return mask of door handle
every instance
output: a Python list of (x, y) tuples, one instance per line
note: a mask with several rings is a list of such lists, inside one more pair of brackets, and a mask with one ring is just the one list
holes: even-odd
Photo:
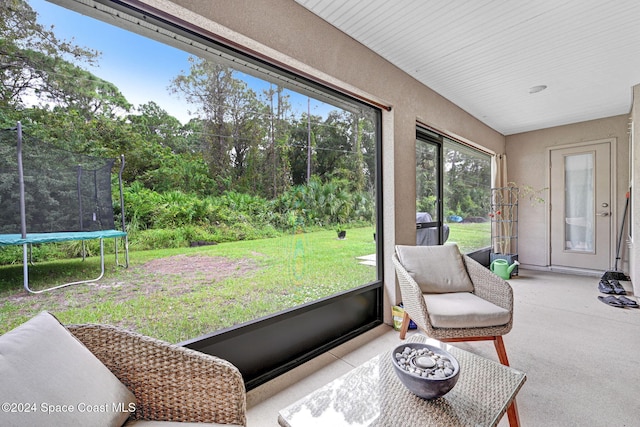
[(610, 215), (610, 213), (608, 212), (601, 212), (603, 213), (598, 213), (595, 215), (599, 216), (606, 217)]

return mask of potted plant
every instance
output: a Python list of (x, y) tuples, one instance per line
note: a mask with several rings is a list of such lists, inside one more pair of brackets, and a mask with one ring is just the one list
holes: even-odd
[[(491, 209), (489, 216), (491, 223), (491, 244), (490, 263), (497, 259), (504, 259), (510, 265), (518, 262), (518, 216), (519, 202), (521, 197), (526, 197), (531, 204), (537, 204), (544, 203), (544, 199), (541, 194), (546, 188), (536, 190), (528, 186), (519, 187), (513, 182), (509, 182), (506, 187), (491, 188)], [(517, 266), (512, 274), (518, 275)]]

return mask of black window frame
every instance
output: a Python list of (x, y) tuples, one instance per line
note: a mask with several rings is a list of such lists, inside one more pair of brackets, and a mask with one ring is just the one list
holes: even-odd
[(437, 166), (437, 170), (436, 174), (437, 178), (436, 199), (436, 220), (431, 222), (423, 223), (416, 223), (416, 229), (435, 227), (438, 229), (438, 244), (441, 245), (444, 243), (444, 205), (443, 201), (444, 187), (444, 136), (419, 126), (416, 126), (416, 140), (436, 147)]

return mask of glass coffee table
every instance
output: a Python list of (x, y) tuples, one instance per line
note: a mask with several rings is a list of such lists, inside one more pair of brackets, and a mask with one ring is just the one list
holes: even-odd
[(460, 373), (456, 386), (443, 397), (432, 400), (424, 400), (411, 393), (398, 379), (391, 363), (391, 350), (372, 359), (280, 411), (278, 421), (282, 427), (328, 427), (401, 426), (405, 427), (444, 426), (496, 426), (509, 407), (509, 419), (512, 427), (519, 423), (514, 398), (526, 380), (525, 373), (422, 335), (414, 335), (406, 342), (420, 342), (440, 347), (450, 352), (460, 362)]

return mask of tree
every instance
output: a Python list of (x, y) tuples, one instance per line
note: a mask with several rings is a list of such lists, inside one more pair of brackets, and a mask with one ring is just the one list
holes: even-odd
[(267, 114), (266, 108), (258, 99), (255, 92), (243, 81), (234, 79), (231, 86), (231, 91), (227, 99), (227, 113), (230, 136), (229, 140), (231, 147), (229, 155), (233, 172), (234, 191), (244, 191), (255, 195), (264, 193), (261, 183), (261, 164), (263, 160), (260, 144), (266, 138), (267, 128), (262, 125), (261, 117)]
[(488, 157), (481, 157), (463, 148), (448, 147), (445, 145), (444, 155), (445, 171), (444, 195), (445, 209), (445, 215), (454, 214), (464, 217), (469, 216), (486, 216), (489, 211), (490, 191), (490, 163)]
[(289, 96), (284, 94), (284, 88), (280, 86), (273, 87), (271, 84), (269, 90), (264, 90), (263, 92), (268, 102), (268, 112), (265, 123), (269, 132), (267, 146), (264, 150), (265, 151), (264, 172), (263, 176), (265, 180), (264, 187), (272, 189), (266, 195), (276, 198), (290, 187), (292, 181), (291, 176), (291, 169), (288, 154), (291, 150), (289, 143), (289, 137), (292, 126), (287, 118), (287, 114), (291, 111), (291, 106), (288, 100)]
[(88, 121), (98, 115), (115, 118), (129, 111), (132, 106), (114, 84), (99, 78), (91, 73), (65, 61), (60, 61), (55, 67), (56, 74), (59, 78), (51, 80), (48, 91), (39, 94), (43, 99), (51, 101), (54, 105), (73, 110), (77, 110)]
[(315, 173), (327, 180), (331, 176), (336, 176), (340, 170), (338, 178), (345, 178), (349, 179), (351, 177), (343, 176), (354, 169), (351, 156), (353, 153), (351, 134), (352, 128), (350, 113), (343, 111), (331, 111), (315, 136), (317, 154), (316, 157), (316, 169)]
[[(307, 171), (307, 167), (309, 160), (312, 166), (311, 174), (315, 174), (315, 161), (317, 153), (315, 149), (316, 145), (316, 136), (320, 131), (320, 127), (322, 123), (322, 117), (315, 115), (309, 116), (304, 112), (298, 120), (293, 120), (291, 126), (288, 141), (289, 149), (287, 153), (288, 162), (290, 167), (291, 180), (293, 185), (301, 185), (308, 182)], [(309, 142), (311, 146), (310, 160), (308, 147)]]
[(193, 134), (199, 131), (191, 124), (183, 126), (178, 119), (170, 115), (155, 102), (149, 101), (148, 103), (141, 105), (136, 109), (139, 114), (131, 114), (127, 116), (127, 120), (132, 124), (136, 131), (150, 138), (158, 144), (168, 147), (172, 152), (178, 154), (200, 152), (198, 143)]
[(173, 93), (184, 95), (187, 101), (196, 107), (195, 112), (204, 124), (201, 138), (203, 155), (209, 167), (210, 175), (216, 184), (216, 192), (221, 193), (229, 190), (249, 192), (258, 195), (265, 194), (263, 183), (264, 162), (263, 143), (267, 134), (267, 129), (263, 124), (263, 117), (268, 115), (268, 109), (258, 98), (255, 92), (242, 80), (235, 78), (233, 70), (225, 66), (199, 58), (190, 57), (191, 66), (189, 75), (181, 74), (174, 79), (170, 88)]
[(37, 96), (56, 101), (64, 101), (60, 97), (60, 90), (63, 86), (68, 90), (72, 87), (65, 83), (74, 83), (80, 72), (78, 68), (74, 68), (73, 63), (84, 63), (91, 65), (95, 63), (99, 55), (99, 51), (79, 47), (70, 42), (58, 39), (53, 31), (53, 27), (46, 28), (37, 22), (37, 14), (25, 0), (3, 0), (0, 4), (0, 108), (25, 106), (27, 96)]
[(230, 157), (231, 145), (229, 139), (229, 129), (225, 121), (226, 101), (232, 89), (232, 70), (224, 66), (194, 57), (188, 57), (191, 64), (190, 73), (186, 75), (181, 74), (174, 79), (170, 87), (172, 93), (184, 95), (187, 101), (196, 107), (195, 112), (203, 123), (201, 139), (202, 151), (209, 168), (210, 174), (216, 184), (216, 191), (220, 193), (229, 188), (232, 176)]

